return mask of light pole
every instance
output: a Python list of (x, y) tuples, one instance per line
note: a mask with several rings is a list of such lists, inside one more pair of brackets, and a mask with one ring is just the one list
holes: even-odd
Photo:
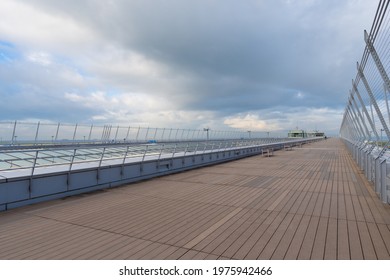
[(251, 139), (251, 131), (249, 130), (247, 131), (249, 135), (249, 139)]
[(207, 132), (207, 142), (209, 139), (209, 132), (210, 128), (204, 128), (203, 130)]

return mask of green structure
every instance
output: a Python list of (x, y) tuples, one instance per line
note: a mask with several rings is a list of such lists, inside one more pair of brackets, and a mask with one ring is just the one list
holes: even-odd
[(306, 138), (308, 137), (307, 133), (303, 130), (295, 129), (297, 130), (290, 130), (288, 133), (288, 137), (291, 138)]
[(324, 132), (314, 131), (307, 132), (303, 130), (299, 129), (294, 129), (296, 130), (290, 130), (288, 133), (288, 137), (291, 138), (310, 138), (321, 137), (325, 137), (325, 133)]

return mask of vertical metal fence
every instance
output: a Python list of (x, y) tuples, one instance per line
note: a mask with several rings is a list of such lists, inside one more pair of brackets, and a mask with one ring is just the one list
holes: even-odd
[(374, 183), (376, 192), (381, 198), (383, 202), (390, 203), (390, 197), (389, 189), (390, 179), (387, 175), (390, 174), (390, 153), (389, 149), (390, 133), (390, 111), (389, 107), (390, 97), (390, 82), (389, 78), (390, 68), (390, 16), (388, 11), (390, 0), (380, 0), (378, 8), (369, 34), (365, 29), (363, 38), (366, 44), (361, 61), (356, 64), (357, 68), (356, 78), (352, 80), (352, 85), (340, 129), (340, 136), (345, 142), (362, 170), (364, 170), (367, 178)]

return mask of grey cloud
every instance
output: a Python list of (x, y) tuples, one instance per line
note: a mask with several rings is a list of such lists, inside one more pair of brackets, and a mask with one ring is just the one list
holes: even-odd
[[(150, 92), (177, 100), (183, 109), (192, 110), (213, 110), (221, 117), (237, 113), (281, 106), (296, 107), (308, 106), (313, 107), (337, 107), (344, 103), (356, 60), (360, 58), (363, 48), (362, 30), (370, 25), (376, 4), (365, 1), (228, 1), (164, 1), (160, 0), (148, 1), (63, 1), (33, 0), (28, 2), (52, 13), (71, 18), (88, 26), (95, 30), (108, 42), (112, 42), (126, 49), (135, 51), (168, 67), (168, 74), (178, 78), (172, 78), (169, 88), (155, 88)], [(133, 82), (124, 78), (112, 87)], [(362, 9), (371, 11), (363, 15), (357, 15)], [(303, 98), (299, 99), (294, 96), (299, 92), (303, 93)]]

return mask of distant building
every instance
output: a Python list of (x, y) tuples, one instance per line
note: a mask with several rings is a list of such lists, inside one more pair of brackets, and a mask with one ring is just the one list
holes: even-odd
[(297, 129), (293, 130), (290, 130), (288, 133), (288, 137), (291, 138), (306, 138), (308, 137), (307, 133), (303, 130)]
[(294, 129), (296, 130), (290, 130), (288, 133), (288, 137), (291, 138), (308, 138), (321, 137), (325, 137), (325, 136), (324, 132), (315, 131), (307, 132), (303, 130), (299, 129)]
[(325, 133), (323, 132), (315, 131), (310, 132), (306, 133), (309, 135), (307, 136), (311, 138), (314, 137), (325, 137)]

